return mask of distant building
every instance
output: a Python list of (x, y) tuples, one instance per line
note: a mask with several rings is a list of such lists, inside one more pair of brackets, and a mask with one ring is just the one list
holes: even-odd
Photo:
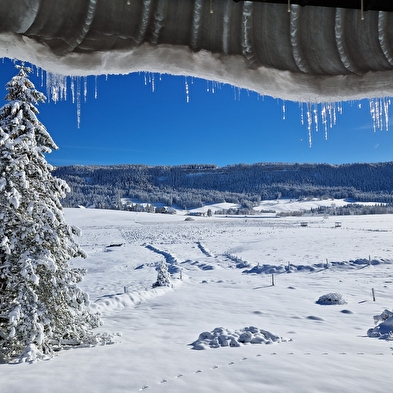
[(177, 214), (177, 210), (171, 207), (158, 207), (160, 208), (156, 208), (155, 211), (156, 213), (169, 214)]
[(192, 216), (201, 216), (199, 217), (203, 216), (206, 216), (206, 213), (204, 212), (191, 212), (187, 215)]

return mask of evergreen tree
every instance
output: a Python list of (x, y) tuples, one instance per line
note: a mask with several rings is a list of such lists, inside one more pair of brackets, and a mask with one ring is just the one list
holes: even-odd
[(166, 262), (162, 261), (159, 266), (157, 270), (157, 280), (153, 285), (153, 289), (154, 287), (165, 286), (170, 287), (171, 285), (171, 279), (170, 275), (168, 271), (168, 267)]
[(0, 356), (6, 361), (27, 361), (50, 357), (55, 349), (59, 349), (66, 344), (79, 344), (94, 341), (91, 329), (101, 325), (99, 317), (90, 311), (88, 297), (78, 286), (84, 274), (84, 270), (71, 268), (69, 262), (71, 258), (87, 256), (72, 237), (78, 234), (78, 229), (66, 223), (60, 201), (70, 189), (64, 181), (52, 176), (52, 166), (47, 163), (44, 155), (57, 147), (42, 123), (37, 118), (38, 111), (36, 105), (47, 98), (36, 90), (28, 75), (32, 70), (23, 64), (16, 66), (18, 73), (6, 86), (8, 93), (6, 97), (7, 103), (0, 110)]

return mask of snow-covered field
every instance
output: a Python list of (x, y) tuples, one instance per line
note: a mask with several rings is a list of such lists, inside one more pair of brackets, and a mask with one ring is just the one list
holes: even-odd
[[(373, 316), (393, 307), (393, 216), (363, 216), (291, 218), (260, 217), (194, 217), (194, 221), (185, 221), (185, 216), (82, 209), (65, 209), (67, 221), (80, 227), (84, 231), (80, 241), (89, 256), (86, 260), (75, 260), (73, 265), (87, 268), (88, 272), (82, 285), (89, 294), (94, 307), (101, 312), (105, 324), (100, 331), (121, 334), (113, 345), (65, 350), (53, 359), (32, 364), (0, 365), (0, 391), (20, 393), (70, 392), (121, 393), (140, 391), (182, 393), (297, 392), (388, 392), (392, 388), (392, 342), (367, 336), (367, 331), (374, 326)], [(173, 288), (151, 288), (157, 277), (155, 267), (161, 260), (166, 260), (173, 278)], [(337, 293), (346, 304), (324, 305), (316, 303), (324, 295)], [(334, 227), (337, 220), (341, 222), (341, 228)], [(307, 228), (300, 225), (301, 221), (307, 221)]]

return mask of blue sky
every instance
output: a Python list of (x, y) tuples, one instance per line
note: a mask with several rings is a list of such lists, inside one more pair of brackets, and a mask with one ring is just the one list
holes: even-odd
[[(301, 124), (301, 111), (298, 103), (285, 102), (285, 119), (283, 119), (283, 101), (262, 96), (226, 85), (220, 86), (204, 80), (166, 75), (154, 76), (154, 90), (145, 73), (123, 76), (92, 76), (87, 78), (88, 91), (85, 103), (82, 91), (81, 118), (80, 129), (77, 120), (77, 105), (72, 102), (69, 88), (67, 101), (51, 102), (39, 105), (39, 118), (60, 148), (46, 157), (49, 162), (58, 166), (76, 164), (127, 164), (174, 165), (198, 163), (215, 164), (222, 166), (239, 163), (269, 162), (330, 163), (376, 162), (393, 161), (393, 129), (373, 132), (368, 100), (343, 104), (343, 114), (338, 115), (336, 126), (329, 130), (327, 141), (321, 126), (318, 132), (313, 131), (313, 143), (309, 147), (307, 126)], [(4, 104), (5, 91), (4, 86), (16, 72), (13, 63), (5, 59), (0, 65), (0, 86), (2, 90), (0, 105)], [(37, 89), (46, 94), (46, 88), (34, 71), (31, 78)], [(186, 94), (186, 81), (189, 86), (189, 103)], [(99, 95), (95, 99), (96, 88)]]

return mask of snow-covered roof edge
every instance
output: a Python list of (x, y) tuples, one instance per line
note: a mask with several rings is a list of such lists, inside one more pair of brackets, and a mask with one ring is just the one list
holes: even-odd
[(26, 61), (54, 74), (74, 76), (82, 76), (108, 74), (126, 74), (143, 71), (148, 72), (196, 77), (228, 84), (253, 91), (260, 94), (295, 102), (331, 102), (393, 96), (393, 71), (375, 72), (370, 72), (362, 76), (351, 75), (335, 76), (315, 76), (263, 67), (252, 69), (248, 68), (243, 57), (218, 54), (213, 54), (207, 51), (192, 52), (188, 47), (165, 45), (153, 46), (149, 44), (145, 44), (126, 51), (116, 51), (85, 53), (70, 53), (61, 57), (55, 55), (47, 47), (28, 38), (10, 33), (1, 33), (0, 38), (0, 57), (4, 57)]

